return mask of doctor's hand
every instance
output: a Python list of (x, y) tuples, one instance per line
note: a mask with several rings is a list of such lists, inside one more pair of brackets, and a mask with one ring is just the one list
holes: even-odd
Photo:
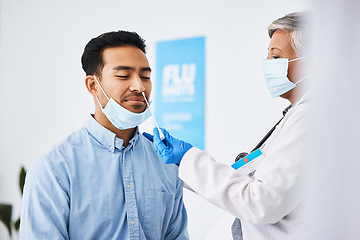
[(187, 151), (192, 148), (192, 145), (188, 143), (181, 140), (175, 138), (170, 135), (165, 129), (161, 128), (162, 131), (166, 139), (162, 140), (161, 140), (158, 129), (155, 127), (153, 130), (154, 135), (149, 134), (145, 132), (142, 134), (151, 141), (153, 141), (155, 150), (156, 150), (166, 164), (169, 164), (174, 163), (179, 165), (182, 159), (182, 158)]

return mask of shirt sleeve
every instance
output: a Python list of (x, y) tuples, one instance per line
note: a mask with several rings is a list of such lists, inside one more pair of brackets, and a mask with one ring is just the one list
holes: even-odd
[(20, 235), (22, 240), (47, 239), (69, 239), (67, 230), (68, 226), (69, 208), (69, 198), (66, 190), (59, 177), (59, 175), (49, 159), (44, 158), (34, 164), (27, 174), (24, 188), (24, 192), (22, 200), (21, 220), (20, 229)]
[(182, 182), (178, 177), (177, 180), (177, 190), (173, 209), (173, 213), (171, 217), (170, 223), (165, 236), (165, 239), (173, 240), (174, 239), (182, 240), (183, 239), (185, 240), (189, 239), (187, 228), (187, 215), (185, 207), (183, 201), (183, 189)]
[(264, 159), (253, 177), (241, 175), (230, 166), (218, 162), (208, 153), (200, 150), (194, 147), (187, 152), (184, 156), (179, 167), (179, 176), (187, 185), (204, 198), (215, 205), (226, 210), (235, 216), (242, 220), (256, 224), (269, 224), (276, 223), (292, 211), (300, 204), (303, 199), (300, 173), (302, 169), (301, 162), (303, 155), (301, 144), (304, 140), (305, 124), (304, 114), (300, 112), (289, 118), (276, 138), (272, 140), (271, 148), (264, 152)]

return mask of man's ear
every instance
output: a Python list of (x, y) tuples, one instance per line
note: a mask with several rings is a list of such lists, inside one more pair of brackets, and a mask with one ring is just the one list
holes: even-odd
[(88, 91), (91, 95), (95, 97), (96, 95), (97, 97), (99, 87), (98, 86), (94, 77), (95, 76), (89, 75), (88, 75), (85, 80), (85, 84)]

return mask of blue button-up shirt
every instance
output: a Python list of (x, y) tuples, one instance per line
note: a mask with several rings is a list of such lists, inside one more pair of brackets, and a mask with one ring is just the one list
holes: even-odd
[(44, 156), (34, 163), (26, 177), (22, 206), (20, 231), (22, 240), (31, 239), (154, 239), (188, 239), (187, 228), (187, 215), (183, 202), (182, 183), (178, 176), (178, 167), (174, 165), (166, 165), (155, 151), (152, 143), (136, 131), (126, 148), (122, 147), (123, 142), (116, 135), (99, 124), (93, 117), (89, 116), (84, 127), (74, 133)]

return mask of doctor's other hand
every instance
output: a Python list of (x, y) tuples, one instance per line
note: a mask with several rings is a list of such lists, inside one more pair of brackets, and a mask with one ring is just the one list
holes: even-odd
[(154, 135), (149, 134), (145, 132), (142, 134), (151, 141), (153, 141), (155, 150), (156, 150), (166, 164), (171, 164), (171, 163), (179, 165), (182, 159), (182, 158), (187, 151), (193, 147), (191, 144), (175, 138), (170, 135), (165, 129), (161, 128), (162, 131), (166, 139), (162, 140), (161, 140), (158, 129), (155, 127), (153, 130)]

